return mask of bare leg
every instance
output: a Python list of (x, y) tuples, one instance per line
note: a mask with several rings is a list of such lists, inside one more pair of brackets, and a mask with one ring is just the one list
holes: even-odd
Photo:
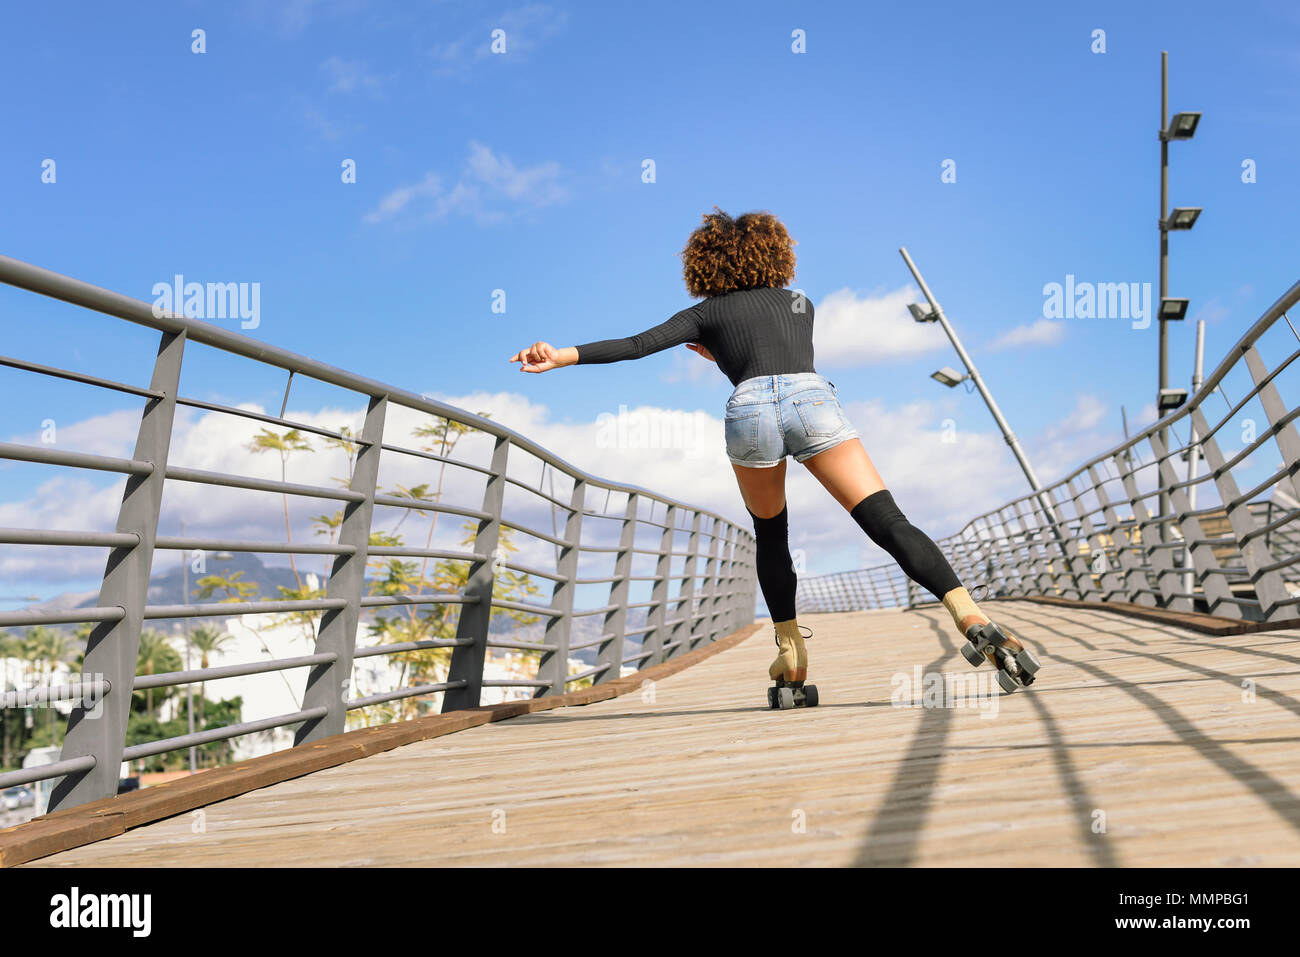
[(778, 466), (767, 468), (753, 468), (732, 464), (744, 502), (749, 511), (761, 518), (769, 518), (779, 514), (786, 504), (785, 497), (786, 460), (782, 459)]
[(840, 443), (825, 451), (808, 459), (803, 463), (814, 476), (846, 510), (850, 510), (867, 496), (887, 488), (858, 437)]
[[(806, 460), (804, 464), (814, 476), (846, 510), (851, 512), (870, 495), (886, 490), (886, 486), (859, 439), (852, 438)], [(980, 611), (964, 588), (957, 586), (938, 596), (954, 617), (954, 621), (963, 636), (972, 625), (989, 623), (989, 619)], [(936, 546), (924, 539), (918, 531), (909, 531), (925, 545), (926, 550), (933, 549), (934, 559), (947, 573), (947, 566)]]

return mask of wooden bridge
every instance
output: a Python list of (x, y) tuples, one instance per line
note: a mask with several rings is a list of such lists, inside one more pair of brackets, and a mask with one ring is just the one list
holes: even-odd
[(95, 841), (92, 814), (104, 819), (106, 807), (74, 808), (0, 833), (0, 861), (30, 860), (33, 830), (58, 818), (64, 831), (81, 821), (91, 843), (31, 860), (44, 866), (545, 865), (805, 865), (1298, 866), (1300, 855), (1300, 628), (1215, 636), (1187, 627), (1190, 619), (1157, 621), (1086, 608), (1008, 600), (989, 607), (1023, 634), (1044, 664), (1038, 683), (1013, 695), (997, 694), (990, 669), (972, 670), (960, 656), (950, 618), (941, 607), (809, 616), (811, 668), (823, 702), (815, 709), (775, 712), (765, 708), (765, 670), (774, 652), (769, 625), (749, 626), (749, 636), (689, 667), (650, 682), (624, 681), (622, 696), (487, 723), (384, 751), (230, 797)]

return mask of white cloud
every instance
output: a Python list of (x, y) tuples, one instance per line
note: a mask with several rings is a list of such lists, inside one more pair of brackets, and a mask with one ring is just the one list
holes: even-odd
[[(482, 411), (589, 473), (651, 490), (746, 523), (748, 518), (724, 449), (721, 409), (705, 411), (650, 406), (593, 408), (579, 421), (557, 419), (551, 409), (517, 392), (476, 393), (439, 398), (467, 411)], [(1016, 495), (1018, 475), (996, 434), (959, 430), (956, 446), (942, 442), (942, 409), (923, 402), (892, 408), (876, 401), (849, 406), (850, 418), (871, 428), (862, 438), (911, 519), (937, 536), (955, 531), (968, 517)], [(283, 541), (282, 497), (271, 494), (168, 481), (164, 497), (159, 533), (177, 535), (182, 518), (188, 535)], [(111, 530), (121, 498), (122, 480), (69, 472), (0, 504), (0, 526)], [(852, 563), (866, 539), (860, 529), (804, 469), (791, 462), (788, 475), (793, 547), (806, 549), (809, 573), (828, 572)], [(243, 447), (261, 424), (218, 413), (178, 415), (171, 457), (173, 465), (279, 479), (281, 466), (275, 453), (255, 455)], [(58, 591), (61, 583), (98, 577), (103, 569), (104, 550), (0, 547), (0, 579), (42, 584), (41, 591)], [(293, 454), (286, 469), (289, 482), (328, 485), (348, 471), (345, 456), (313, 437), (316, 452)], [(381, 488), (438, 482), (437, 467), (426, 460), (385, 452), (381, 460)], [(444, 501), (478, 506), (483, 493), (482, 474), (449, 466), (445, 475)], [(549, 532), (553, 519), (549, 505), (512, 487), (507, 490), (507, 515)], [(316, 541), (310, 517), (337, 509), (335, 502), (291, 497), (289, 503), (294, 541)], [(361, 427), (360, 407), (288, 411), (288, 418), (326, 428)], [(386, 442), (411, 445), (411, 430), (428, 417), (390, 406)], [(487, 465), (493, 448), (490, 437), (471, 433), (455, 451), (458, 459)], [(555, 558), (552, 545), (519, 534), (520, 562), (544, 566)], [(535, 485), (542, 471), (536, 459), (516, 448), (511, 453), (510, 473)], [(444, 516), (439, 523), (435, 546), (459, 549), (462, 520)], [(115, 427), (119, 438), (100, 446), (105, 453), (128, 456), (135, 435), (124, 435), (127, 416)], [(423, 544), (429, 525), (414, 513), (402, 522), (408, 543)], [(404, 517), (394, 509), (379, 509), (376, 527), (392, 528)], [(69, 436), (92, 433), (88, 423), (76, 423), (60, 431), (61, 448)], [(321, 572), (326, 560), (316, 556), (300, 558), (300, 569)], [(593, 522), (592, 527), (613, 538), (616, 522)], [(566, 479), (556, 475), (556, 496), (564, 499), (570, 490)], [(603, 510), (606, 495), (593, 490), (589, 504)], [(268, 563), (283, 564), (282, 556), (267, 556)], [(614, 495), (611, 512), (623, 507)]]
[(684, 381), (694, 383), (713, 381), (721, 385), (725, 383), (730, 386), (715, 363), (682, 346), (672, 350), (673, 366), (662, 375), (663, 381), (675, 383)]
[(392, 219), (418, 199), (423, 199), (423, 218), (427, 221), (438, 221), (454, 213), (473, 216), (480, 225), (499, 223), (510, 217), (509, 210), (542, 208), (568, 200), (569, 192), (560, 182), (561, 168), (557, 162), (545, 162), (532, 167), (520, 168), (506, 156), (496, 154), (488, 147), (476, 141), (470, 141), (468, 154), (459, 180), (448, 190), (443, 187), (442, 180), (435, 172), (428, 172), (419, 183), (398, 188), (385, 195), (377, 207), (362, 218), (372, 224)]
[(363, 91), (376, 96), (382, 89), (385, 81), (380, 76), (369, 71), (365, 63), (359, 60), (348, 61), (336, 56), (331, 56), (321, 64), (321, 70), (326, 73), (330, 81), (329, 92), (348, 93)]
[(383, 197), (378, 207), (364, 217), (366, 222), (375, 223), (393, 217), (407, 207), (411, 201), (419, 197), (436, 197), (441, 189), (441, 182), (437, 174), (429, 171), (419, 183), (395, 189)]
[[(595, 476), (635, 485), (723, 515), (747, 528), (748, 518), (725, 452), (721, 409), (694, 410), (657, 406), (621, 407), (613, 397), (574, 419), (514, 390), (437, 396), (457, 408), (484, 413)], [(973, 518), (1027, 493), (1026, 479), (984, 410), (950, 397), (891, 405), (880, 399), (857, 402), (843, 395), (847, 415), (902, 510), (915, 525), (936, 539), (956, 533)], [(789, 461), (787, 479), (792, 548), (804, 551), (807, 575), (889, 561), (806, 469)], [(177, 534), (183, 518), (188, 535), (283, 541), (283, 503), (279, 495), (168, 481), (160, 522), (161, 534)], [(0, 504), (0, 526), (103, 530), (113, 528), (123, 482), (70, 470)], [(281, 465), (273, 452), (255, 456), (243, 447), (262, 425), (227, 415), (187, 411), (178, 417), (172, 452), (173, 465), (278, 479)], [(1083, 394), (1060, 422), (1024, 442), (1041, 477), (1046, 483), (1119, 440), (1118, 422), (1105, 429), (1106, 406), (1095, 396)], [(57, 592), (64, 583), (98, 577), (103, 569), (103, 550), (0, 547), (0, 579)], [(124, 413), (60, 427), (60, 446), (127, 456), (134, 441), (134, 416)], [(291, 482), (326, 485), (347, 472), (346, 456), (313, 437), (315, 452), (292, 455), (286, 475)], [(439, 467), (428, 460), (386, 452), (381, 457), (380, 488), (437, 483)], [(549, 533), (555, 520), (549, 505), (510, 485), (506, 493), (506, 516)], [(445, 502), (478, 507), (483, 495), (482, 473), (448, 466), (445, 473)], [(310, 518), (337, 510), (336, 502), (290, 497), (290, 512), (294, 541), (317, 541)], [(290, 409), (287, 418), (327, 428), (361, 427), (362, 408)], [(423, 545), (429, 527), (423, 515), (378, 509), (376, 528), (400, 528), (408, 544)], [(429, 418), (398, 406), (390, 406), (385, 442), (413, 447), (412, 430)], [(553, 545), (519, 534), (519, 562), (546, 567), (555, 559)], [(489, 436), (471, 433), (456, 450), (456, 459), (487, 465), (494, 444)], [(510, 475), (535, 485), (543, 472), (537, 459), (515, 447), (510, 454)], [(445, 516), (439, 521), (434, 547), (461, 548), (462, 519)], [(315, 555), (300, 560), (300, 569), (322, 573), (327, 561)], [(618, 523), (594, 521), (587, 528), (612, 537)], [(556, 474), (555, 495), (564, 501), (570, 492), (569, 481)], [(587, 504), (604, 510), (606, 495), (593, 489)], [(683, 358), (710, 372), (707, 361), (689, 354)], [(618, 495), (612, 497), (611, 513), (623, 508)], [(269, 564), (283, 564), (283, 556), (267, 556)]]
[(875, 297), (860, 298), (846, 287), (822, 298), (816, 305), (814, 316), (814, 344), (819, 366), (851, 366), (886, 362), (917, 356), (947, 347), (947, 339), (936, 323), (916, 323), (906, 309), (908, 304), (921, 298), (917, 289), (909, 285)]
[(536, 205), (546, 205), (563, 200), (567, 194), (555, 182), (560, 172), (560, 166), (554, 162), (545, 163), (520, 171), (509, 158), (495, 156), (488, 147), (474, 141), (470, 145), (470, 155), (466, 164), (469, 176), (504, 194), (512, 199)]
[(1059, 344), (1064, 338), (1066, 329), (1064, 321), (1040, 319), (1031, 324), (1017, 326), (1001, 335), (984, 347), (984, 351), (989, 352), (1022, 346), (1049, 345)]
[(1044, 438), (1050, 440), (1083, 432), (1093, 429), (1102, 421), (1109, 408), (1104, 401), (1092, 394), (1083, 393), (1076, 396), (1075, 406), (1064, 418), (1044, 430)]
[[(542, 42), (562, 33), (567, 20), (568, 13), (545, 4), (531, 3), (494, 16), (473, 30), (434, 46), (429, 51), (435, 74), (466, 79), (474, 66), (490, 58), (505, 63), (523, 60), (540, 47)], [(493, 30), (505, 31), (505, 52), (498, 54), (492, 52)]]
[(301, 117), (306, 124), (312, 128), (324, 139), (330, 141), (337, 141), (342, 133), (339, 126), (327, 118), (320, 110), (313, 106), (303, 106)]

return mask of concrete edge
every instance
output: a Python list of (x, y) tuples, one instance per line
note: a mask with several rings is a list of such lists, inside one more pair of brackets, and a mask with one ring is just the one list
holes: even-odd
[(346, 732), (308, 744), (197, 773), (165, 784), (64, 809), (0, 831), (0, 868), (14, 866), (122, 834), (128, 830), (245, 793), (388, 750), (516, 716), (563, 707), (584, 705), (617, 697), (640, 688), (644, 681), (662, 679), (743, 642), (764, 626), (762, 621), (745, 626), (713, 643), (618, 679), (559, 695), (478, 707)]

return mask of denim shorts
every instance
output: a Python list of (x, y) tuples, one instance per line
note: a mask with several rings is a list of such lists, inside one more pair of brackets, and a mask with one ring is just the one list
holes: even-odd
[(839, 403), (834, 384), (817, 372), (760, 376), (744, 380), (737, 385), (726, 405), (724, 428), (728, 458), (736, 465), (752, 467), (775, 467), (789, 454), (799, 463), (859, 434), (848, 421)]

